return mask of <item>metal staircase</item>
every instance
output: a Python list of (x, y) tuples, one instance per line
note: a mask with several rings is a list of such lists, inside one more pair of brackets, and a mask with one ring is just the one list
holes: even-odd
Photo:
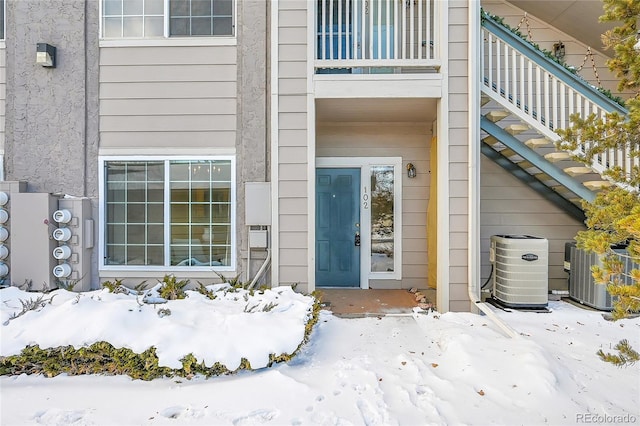
[(570, 115), (575, 114), (585, 117), (591, 114), (602, 115), (614, 111), (625, 114), (626, 110), (596, 90), (589, 84), (572, 73), (486, 14), (482, 15), (482, 73), (481, 140), (483, 153), (552, 202), (580, 221), (584, 220), (580, 200), (592, 201), (597, 191), (613, 184), (601, 176), (607, 168), (619, 165), (628, 170), (632, 166), (630, 156), (617, 152), (608, 152), (588, 167), (571, 159), (574, 153), (557, 151), (554, 143), (560, 139), (554, 130), (570, 126)]

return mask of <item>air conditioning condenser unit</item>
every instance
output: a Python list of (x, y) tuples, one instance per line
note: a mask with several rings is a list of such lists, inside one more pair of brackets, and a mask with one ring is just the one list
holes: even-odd
[(548, 239), (527, 235), (494, 235), (491, 237), (490, 260), (493, 267), (493, 297), (498, 303), (507, 307), (520, 308), (544, 308), (548, 303)]
[[(602, 267), (603, 263), (599, 255), (592, 252), (588, 252), (577, 247), (575, 242), (567, 242), (565, 245), (565, 271), (569, 273), (569, 294), (570, 298), (580, 303), (602, 311), (612, 311), (615, 300), (608, 291), (605, 284), (597, 284), (594, 279), (592, 274), (591, 267), (595, 265)], [(612, 246), (613, 252), (617, 254), (623, 263), (623, 273), (621, 279), (624, 284), (631, 285), (632, 281), (630, 274), (633, 269), (639, 269), (640, 265), (632, 261), (627, 250), (624, 246)]]

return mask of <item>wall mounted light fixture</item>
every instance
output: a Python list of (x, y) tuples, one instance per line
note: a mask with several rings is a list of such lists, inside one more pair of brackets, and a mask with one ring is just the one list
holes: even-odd
[(413, 164), (412, 163), (408, 163), (407, 166), (407, 174), (408, 178), (415, 178), (417, 174), (416, 170)]
[(36, 63), (44, 67), (52, 68), (56, 68), (56, 47), (45, 43), (37, 43), (37, 50)]
[(562, 41), (558, 41), (558, 42), (554, 44), (552, 49), (552, 53), (556, 59), (561, 60), (565, 57), (565, 53), (566, 53), (564, 44)]

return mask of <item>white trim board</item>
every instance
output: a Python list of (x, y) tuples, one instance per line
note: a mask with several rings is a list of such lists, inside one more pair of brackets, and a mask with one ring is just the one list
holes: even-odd
[(396, 74), (384, 75), (317, 75), (313, 76), (315, 98), (440, 98), (443, 92), (442, 87), (442, 74), (419, 74), (420, 78), (406, 74), (402, 74), (403, 79), (398, 79)]

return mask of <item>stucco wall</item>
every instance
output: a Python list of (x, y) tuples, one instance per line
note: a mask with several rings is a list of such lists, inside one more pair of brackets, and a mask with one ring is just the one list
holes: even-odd
[[(237, 36), (238, 40), (237, 92), (237, 136), (236, 143), (237, 163), (236, 168), (238, 185), (237, 192), (238, 254), (243, 260), (241, 270), (246, 272), (247, 244), (248, 235), (245, 224), (245, 215), (244, 182), (262, 182), (268, 180), (269, 168), (268, 159), (270, 154), (267, 133), (267, 103), (268, 59), (267, 17), (269, 13), (269, 3), (265, 1), (256, 1), (247, 0), (238, 2)], [(252, 260), (250, 277), (256, 273), (266, 253), (261, 250), (252, 250), (251, 256)], [(264, 206), (265, 210), (271, 206)]]
[[(75, 195), (95, 196), (97, 192), (95, 169), (97, 149), (97, 97), (96, 85), (97, 67), (98, 2), (77, 0), (43, 0), (36, 3), (25, 1), (7, 1), (6, 81), (7, 85), (5, 161), (6, 180), (27, 180), (29, 192), (60, 192)], [(38, 42), (49, 43), (57, 48), (57, 68), (45, 68), (36, 64), (36, 46)]]

